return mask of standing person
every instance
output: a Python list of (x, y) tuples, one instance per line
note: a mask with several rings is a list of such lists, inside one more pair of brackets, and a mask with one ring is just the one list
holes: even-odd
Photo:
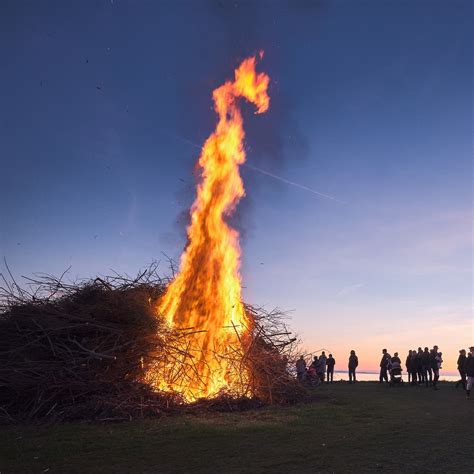
[(422, 364), (423, 376), (425, 383), (426, 387), (428, 387), (430, 381), (431, 384), (432, 378), (432, 359), (431, 354), (428, 347), (425, 347), (425, 348), (422, 354)]
[(408, 383), (411, 383), (412, 375), (412, 350), (409, 350), (406, 360), (405, 364), (408, 376)]
[(416, 385), (417, 384), (418, 370), (418, 359), (417, 352), (416, 350), (412, 350), (411, 363), (411, 369), (412, 373), (411, 377), (412, 381), (411, 383), (412, 385)]
[(459, 351), (459, 356), (457, 362), (457, 366), (461, 379), (456, 383), (455, 387), (458, 388), (459, 385), (462, 384), (463, 389), (466, 390), (466, 373), (465, 366), (467, 357), (466, 356), (466, 351), (463, 349)]
[(334, 367), (336, 362), (331, 353), (329, 356), (327, 360), (327, 383), (331, 382), (332, 384), (333, 382)]
[(303, 381), (305, 377), (306, 371), (306, 362), (302, 354), (298, 360), (297, 360), (296, 364), (297, 378), (299, 381)]
[(423, 355), (423, 351), (421, 347), (418, 348), (417, 357), (417, 369), (418, 381), (419, 383), (423, 383), (425, 382), (423, 370), (423, 361), (422, 363)]
[(319, 378), (320, 368), (319, 370), (320, 364), (318, 358), (319, 357), (315, 355), (313, 358), (313, 361), (310, 366), (310, 369), (312, 376), (313, 381), (318, 385), (319, 383)]
[(318, 356), (314, 356), (313, 364), (312, 365), (316, 372), (317, 376), (317, 382), (318, 384), (323, 381), (324, 377), (324, 372), (322, 372), (322, 366), (321, 357), (318, 358)]
[(438, 390), (437, 383), (439, 379), (439, 371), (441, 367), (442, 361), (442, 353), (438, 351), (438, 346), (434, 346), (432, 350), (430, 351), (431, 359), (431, 367), (433, 375), (433, 386), (434, 390)]
[(351, 350), (348, 364), (349, 376), (349, 383), (352, 383), (351, 384), (356, 382), (356, 369), (358, 365), (358, 358), (354, 350)]
[(383, 349), (382, 352), (382, 358), (380, 364), (380, 368), (379, 383), (382, 383), (383, 381), (388, 382), (388, 376), (387, 372), (388, 368), (388, 364), (391, 357), (389, 353), (388, 355), (387, 349)]
[(326, 372), (327, 358), (325, 354), (325, 351), (322, 351), (322, 353), (320, 357), (319, 356), (320, 367), (321, 379), (324, 383), (324, 380)]
[(474, 384), (474, 346), (470, 346), (472, 347), (469, 347), (469, 352), (470, 351), (466, 360), (465, 367), (466, 375), (467, 379), (466, 384), (466, 395), (469, 399), (472, 387)]

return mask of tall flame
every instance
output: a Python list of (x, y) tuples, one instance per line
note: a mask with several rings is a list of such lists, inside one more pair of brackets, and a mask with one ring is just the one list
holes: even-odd
[(266, 74), (255, 72), (256, 57), (251, 57), (244, 60), (235, 71), (235, 78), (233, 82), (228, 81), (213, 91), (214, 107), (219, 119), (215, 130), (205, 142), (198, 163), (203, 178), (197, 187), (197, 196), (191, 210), (191, 223), (187, 229), (188, 244), (181, 258), (180, 271), (159, 303), (158, 310), (173, 327), (193, 331), (192, 340), (182, 358), (192, 356), (192, 366), (187, 370), (176, 368), (166, 379), (160, 382), (160, 388), (179, 392), (188, 400), (215, 395), (222, 389), (242, 390), (248, 380), (248, 375), (242, 367), (236, 367), (231, 361), (242, 359), (244, 351), (242, 341), (249, 329), (250, 323), (241, 300), (240, 257), (239, 234), (225, 222), (225, 217), (230, 215), (245, 193), (238, 166), (245, 162), (243, 119), (238, 104), (238, 98), (243, 97), (256, 106), (256, 113), (263, 113), (269, 108), (269, 97), (267, 93), (269, 78)]

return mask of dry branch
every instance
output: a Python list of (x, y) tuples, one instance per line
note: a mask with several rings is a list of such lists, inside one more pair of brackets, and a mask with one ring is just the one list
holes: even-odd
[(226, 355), (241, 372), (245, 368), (251, 376), (244, 393), (223, 393), (212, 400), (200, 400), (191, 406), (183, 401), (179, 394), (154, 390), (149, 384), (147, 376), (151, 367), (172, 367), (173, 374), (184, 373), (188, 377), (198, 377), (190, 337), (200, 329), (173, 330), (155, 315), (156, 304), (165, 291), (170, 279), (158, 276), (156, 263), (134, 277), (115, 275), (74, 283), (64, 282), (65, 274), (58, 278), (46, 274), (26, 279), (27, 289), (22, 288), (12, 279), (11, 283), (4, 278), (0, 291), (0, 421), (12, 423), (44, 419), (54, 420), (92, 419), (115, 420), (163, 414), (185, 409), (238, 409), (257, 406), (263, 403), (290, 403), (304, 396), (304, 389), (296, 384), (287, 367), (295, 360), (296, 341), (285, 326), (285, 315), (278, 310), (267, 312), (260, 308), (244, 306), (253, 323), (246, 340), (241, 342), (245, 349), (243, 358), (231, 353)]

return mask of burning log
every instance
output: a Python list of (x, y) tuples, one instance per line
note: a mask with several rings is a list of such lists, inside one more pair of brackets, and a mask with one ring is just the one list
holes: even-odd
[[(245, 311), (253, 323), (245, 347), (244, 357), (238, 352), (226, 354), (228, 361), (237, 371), (249, 373), (244, 390), (238, 393), (223, 389), (212, 398), (188, 404), (180, 392), (158, 390), (149, 380), (150, 369), (167, 368), (177, 374), (192, 370), (195, 355), (187, 349), (198, 328), (173, 328), (162, 318), (156, 318), (155, 308), (171, 280), (159, 277), (156, 264), (134, 277), (116, 275), (72, 284), (50, 276), (29, 279), (29, 290), (20, 289), (18, 285), (5, 281), (0, 291), (0, 422), (26, 422), (34, 420), (72, 420), (76, 419), (121, 420), (147, 416), (155, 416), (193, 409), (236, 409), (259, 406), (266, 403), (289, 403), (301, 398), (304, 394), (287, 369), (287, 363), (293, 363), (297, 343), (284, 325), (284, 314), (278, 311), (268, 312), (245, 304)], [(158, 377), (165, 378), (166, 374), (155, 372)]]

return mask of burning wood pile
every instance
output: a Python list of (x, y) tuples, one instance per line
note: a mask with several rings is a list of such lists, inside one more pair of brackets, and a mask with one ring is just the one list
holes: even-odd
[(57, 278), (46, 276), (30, 281), (30, 291), (22, 290), (14, 283), (5, 282), (0, 294), (0, 421), (5, 422), (25, 422), (42, 419), (57, 420), (91, 419), (102, 420), (117, 420), (156, 415), (200, 408), (236, 409), (268, 403), (292, 403), (304, 394), (288, 372), (287, 363), (294, 360), (295, 341), (285, 327), (282, 313), (275, 311), (269, 313), (246, 305), (246, 312), (254, 324), (243, 349), (244, 357), (237, 357), (230, 363), (249, 374), (246, 386), (237, 391), (222, 390), (207, 399), (186, 400), (181, 392), (156, 389), (150, 382), (150, 371), (154, 374), (152, 379), (166, 379), (170, 374), (156, 370), (169, 370), (173, 373), (193, 373), (193, 353), (182, 352), (192, 338), (193, 331), (184, 331), (171, 328), (165, 320), (156, 316), (155, 308), (170, 281), (159, 278), (154, 265), (134, 278), (115, 276), (70, 285)]
[(203, 146), (198, 164), (201, 175), (188, 229), (188, 243), (182, 256), (179, 271), (172, 280), (160, 280), (154, 266), (135, 279), (117, 276), (76, 285), (65, 284), (62, 280), (48, 277), (33, 282), (32, 293), (5, 282), (0, 318), (0, 416), (9, 421), (51, 417), (66, 419), (97, 417), (101, 419), (139, 416), (167, 411), (192, 403), (220, 405), (216, 400), (256, 399), (271, 403), (290, 401), (302, 392), (288, 372), (288, 363), (292, 361), (295, 342), (282, 322), (282, 314), (246, 306), (242, 301), (241, 290), (239, 234), (225, 222), (245, 193), (238, 167), (245, 162), (243, 119), (238, 104), (242, 97), (255, 106), (257, 115), (269, 108), (268, 76), (255, 70), (257, 58), (251, 57), (243, 61), (235, 71), (235, 78), (213, 90), (214, 108), (219, 118), (216, 127)]

